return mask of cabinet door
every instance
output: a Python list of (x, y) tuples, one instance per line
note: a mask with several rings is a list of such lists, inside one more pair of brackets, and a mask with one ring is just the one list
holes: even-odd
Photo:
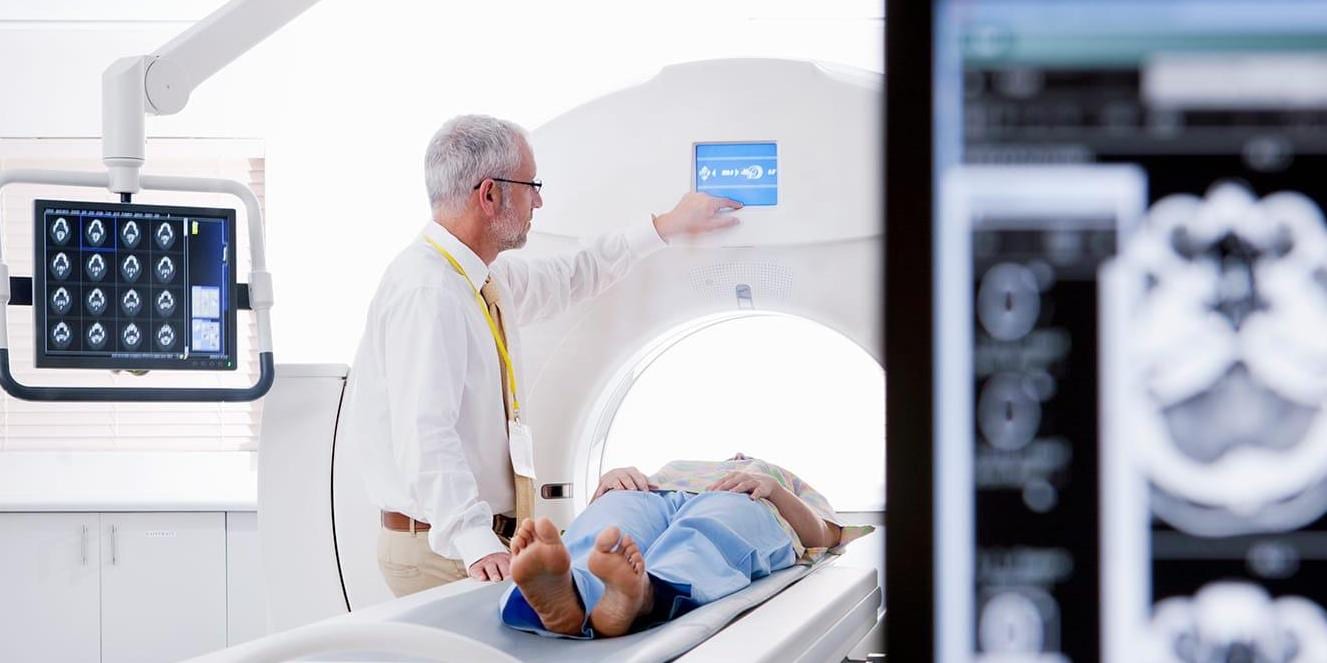
[(0, 661), (87, 661), (95, 663), (99, 657), (98, 574), (98, 515), (94, 513), (0, 513)]
[(102, 663), (146, 663), (176, 661), (222, 648), (226, 645), (225, 522), (224, 513), (162, 513), (102, 513), (102, 560), (101, 587)]
[(257, 514), (253, 512), (227, 512), (227, 645), (231, 646), (267, 635), (267, 607), (258, 537)]

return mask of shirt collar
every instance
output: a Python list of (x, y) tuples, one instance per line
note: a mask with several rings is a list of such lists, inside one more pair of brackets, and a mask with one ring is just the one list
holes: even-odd
[[(467, 246), (457, 238), (447, 229), (435, 222), (429, 221), (423, 231), (423, 235), (432, 240), (449, 252), (465, 271), (466, 275), (477, 292), (481, 288), (489, 277), (489, 267)], [(441, 256), (436, 256), (444, 262), (444, 267), (449, 271), (453, 271), (450, 264)], [(425, 243), (425, 247), (432, 253), (436, 253), (433, 248)]]

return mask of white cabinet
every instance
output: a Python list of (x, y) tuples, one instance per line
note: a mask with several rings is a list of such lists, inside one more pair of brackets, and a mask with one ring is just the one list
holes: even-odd
[(226, 560), (225, 513), (110, 513), (101, 515), (101, 663), (144, 663), (176, 661), (226, 647)]
[(255, 514), (214, 512), (48, 513), (0, 513), (0, 663), (46, 662), (143, 663), (179, 661), (266, 634), (266, 606), (262, 588)]
[(0, 513), (0, 660), (17, 663), (32, 661), (98, 661), (100, 647), (98, 513), (46, 513), (38, 514)]
[(227, 647), (264, 636), (268, 631), (266, 591), (263, 580), (258, 528), (256, 512), (231, 512), (226, 514), (226, 521)]

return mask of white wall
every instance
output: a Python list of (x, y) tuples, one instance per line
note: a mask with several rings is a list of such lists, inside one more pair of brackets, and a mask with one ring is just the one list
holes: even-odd
[[(441, 123), (457, 113), (480, 112), (506, 117), (532, 128), (585, 101), (649, 76), (666, 64), (719, 57), (781, 57), (835, 62), (883, 71), (883, 3), (852, 0), (825, 2), (762, 0), (640, 2), (512, 0), (501, 2), (370, 2), (366, 0), (325, 0), (199, 88), (182, 115), (148, 120), (150, 136), (242, 136), (263, 138), (267, 149), (269, 264), (276, 282), (275, 345), (280, 362), (350, 362), (361, 331), (364, 312), (383, 267), (428, 219), (421, 158), (427, 140)], [(100, 134), (100, 73), (115, 57), (150, 52), (221, 2), (195, 0), (118, 2), (64, 0), (41, 2), (0, 1), (0, 137), (95, 136)], [(557, 205), (558, 183), (549, 181), (545, 205)]]

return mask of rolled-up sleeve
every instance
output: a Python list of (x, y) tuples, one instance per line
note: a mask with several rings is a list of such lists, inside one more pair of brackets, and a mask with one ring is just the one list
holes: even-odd
[(515, 303), (515, 318), (519, 325), (542, 320), (564, 312), (573, 305), (599, 294), (627, 274), (634, 263), (666, 246), (654, 227), (652, 219), (646, 219), (622, 232), (599, 236), (579, 250), (567, 255), (533, 259), (504, 255), (492, 265), (494, 276), (503, 280)]
[(467, 568), (481, 557), (506, 550), (492, 530), (492, 509), (479, 498), (477, 483), (457, 430), (466, 376), (467, 348), (465, 316), (456, 295), (442, 289), (422, 287), (408, 292), (389, 305), (385, 318), (383, 363), (390, 406), (392, 447), (403, 476), (410, 477), (410, 495), (423, 512), (417, 515), (431, 524), (428, 536), (430, 547), (442, 557), (462, 560)]

